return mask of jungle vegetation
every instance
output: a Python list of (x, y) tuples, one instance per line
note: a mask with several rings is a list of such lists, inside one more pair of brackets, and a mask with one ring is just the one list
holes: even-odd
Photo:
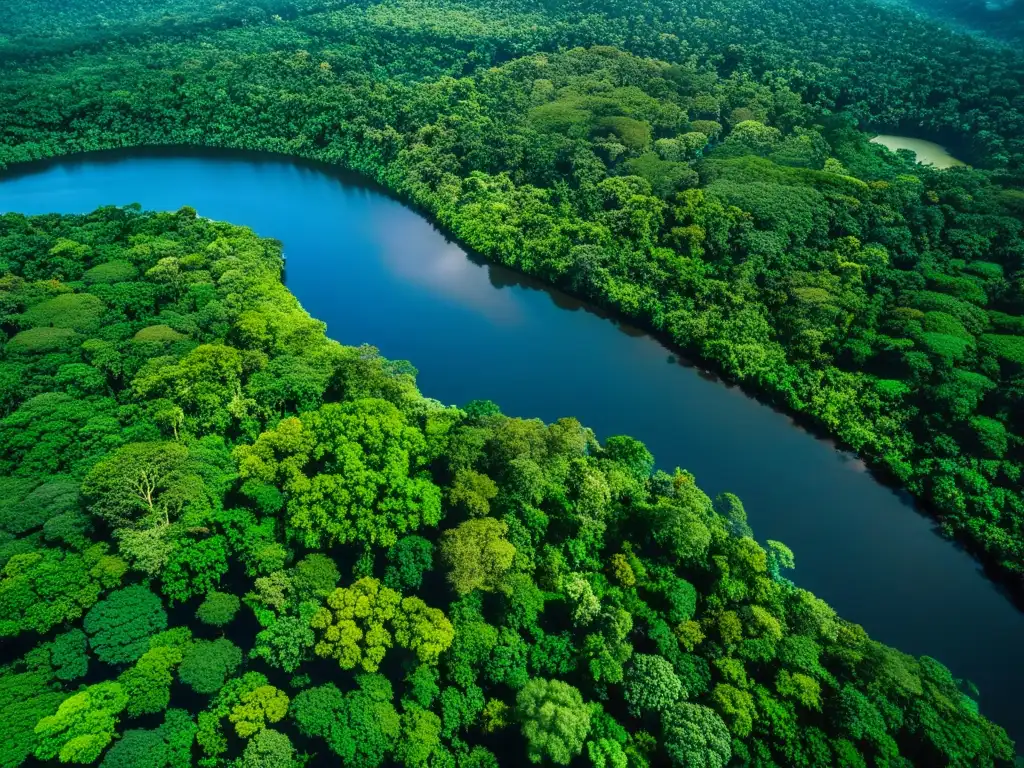
[[(236, 147), (314, 158), (359, 171), (419, 208), (473, 250), (625, 315), (849, 447), (933, 510), (946, 534), (957, 536), (1021, 594), (1024, 584), (1024, 229), (1024, 54), (891, 6), (839, 0), (824, 15), (812, 0), (557, 2), (267, 0), (219, 3), (103, 0), (87, 4), (25, 0), (0, 18), (0, 165), (105, 148), (153, 145)], [(867, 143), (872, 125), (909, 128), (944, 140), (977, 167), (937, 171)], [(6, 379), (8, 401), (24, 386), (14, 374)]]
[(580, 422), (508, 418), (489, 400), (448, 407), (419, 393), (412, 365), (332, 341), (281, 283), (281, 246), (246, 229), (200, 218), (193, 209), (148, 214), (130, 206), (71, 216), (0, 215), (0, 378), (4, 382), (0, 444), (0, 765), (88, 764), (111, 768), (282, 768), (317, 765), (479, 768), (536, 763), (604, 768), (763, 766), (1008, 766), (1014, 751), (1004, 731), (979, 714), (975, 690), (931, 657), (914, 658), (877, 642), (785, 576), (795, 557), (781, 542), (756, 543), (735, 495), (706, 496), (689, 473), (654, 471), (654, 458), (640, 442), (622, 435), (600, 442)]

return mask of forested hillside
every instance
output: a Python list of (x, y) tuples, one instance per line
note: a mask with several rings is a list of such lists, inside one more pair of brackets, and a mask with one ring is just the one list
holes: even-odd
[(622, 768), (653, 766), (986, 766), (1006, 764), (1014, 754), (1004, 732), (978, 714), (974, 691), (932, 658), (914, 658), (878, 643), (785, 577), (794, 555), (779, 542), (755, 543), (736, 496), (706, 497), (686, 471), (658, 472), (643, 444), (622, 435), (600, 443), (573, 418), (551, 423), (505, 417), (487, 400), (449, 408), (418, 393), (411, 365), (330, 341), (282, 285), (280, 246), (237, 227), (200, 218), (192, 208), (158, 215), (129, 207), (79, 216), (0, 216), (0, 376), (4, 382), (0, 447), (0, 765), (96, 764), (109, 768), (177, 768), (186, 765), (280, 768), (303, 765), (488, 767), (536, 762)]

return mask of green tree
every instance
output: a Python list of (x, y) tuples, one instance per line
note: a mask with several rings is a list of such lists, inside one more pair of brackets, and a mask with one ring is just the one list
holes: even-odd
[(422, 768), (437, 764), (440, 753), (446, 752), (441, 741), (441, 719), (431, 711), (413, 705), (401, 714), (401, 734), (396, 751), (398, 759), (408, 768)]
[(296, 418), (285, 419), (272, 431), (262, 434), (255, 444), (236, 449), (241, 477), (279, 483), (289, 496), (288, 511), (291, 525), (310, 547), (324, 542), (346, 543), (361, 541), (391, 547), (401, 534), (437, 524), (441, 515), (440, 490), (420, 470), (427, 445), (421, 431), (408, 423), (397, 407), (383, 400), (367, 399), (339, 404), (330, 404)]
[(67, 696), (50, 685), (50, 671), (44, 667), (21, 669), (21, 665), (11, 665), (0, 671), (0, 767), (15, 768), (23, 763), (33, 751), (36, 745), (35, 725), (43, 719), (54, 714)]
[(453, 626), (439, 609), (431, 608), (418, 598), (404, 598), (375, 579), (367, 577), (355, 582), (351, 587), (336, 589), (327, 599), (325, 607), (321, 607), (310, 619), (310, 625), (320, 637), (313, 649), (318, 656), (336, 659), (343, 669), (351, 669), (358, 665), (366, 672), (376, 671), (387, 651), (395, 642), (415, 653), (421, 662), (436, 663), (439, 655), (451, 645), (454, 634)]
[(642, 442), (628, 436), (610, 436), (605, 442), (602, 453), (610, 459), (624, 466), (637, 480), (644, 481), (649, 478), (654, 468), (654, 457)]
[(44, 647), (49, 651), (49, 663), (52, 667), (56, 678), (60, 680), (69, 681), (86, 676), (88, 669), (88, 641), (86, 636), (80, 629), (72, 629), (55, 637), (53, 641)]
[(240, 737), (249, 738), (265, 728), (267, 723), (276, 723), (283, 719), (288, 710), (289, 700), (286, 694), (273, 686), (263, 685), (241, 694), (239, 700), (230, 711), (228, 718), (235, 726), (235, 730)]
[(357, 665), (367, 672), (375, 672), (394, 640), (389, 626), (398, 612), (401, 596), (396, 591), (381, 586), (378, 580), (366, 577), (357, 581), (349, 588), (338, 588), (326, 598), (326, 606), (319, 609), (310, 619), (310, 625), (320, 638), (313, 649), (318, 656), (336, 659), (342, 669), (354, 669)]
[(595, 740), (588, 740), (586, 744), (588, 758), (593, 768), (627, 768), (629, 760), (622, 746), (619, 742), (609, 739), (599, 739)]
[(76, 294), (67, 293), (38, 303), (30, 307), (21, 315), (19, 322), (22, 327), (70, 328), (79, 332), (88, 333), (98, 329), (105, 309), (103, 302), (97, 297), (88, 293)]
[(212, 641), (200, 640), (196, 641), (186, 648), (177, 673), (181, 682), (191, 687), (197, 694), (214, 694), (223, 687), (228, 678), (232, 676), (242, 663), (242, 651), (227, 639), (220, 638)]
[(149, 649), (140, 657), (134, 666), (124, 671), (117, 679), (128, 698), (126, 709), (129, 716), (136, 717), (145, 714), (156, 714), (166, 709), (169, 705), (173, 680), (173, 672), (183, 659), (184, 653), (182, 647), (166, 646), (157, 646)]
[(580, 692), (572, 686), (561, 681), (536, 678), (529, 681), (518, 694), (516, 702), (517, 714), (522, 724), (522, 732), (527, 741), (527, 753), (531, 762), (539, 763), (546, 759), (561, 765), (568, 765), (581, 751), (590, 728), (590, 711), (583, 702)]
[(396, 747), (401, 733), (400, 718), (392, 703), (393, 693), (389, 682), (380, 675), (359, 675), (356, 679), (358, 690), (343, 694), (332, 684), (304, 690), (296, 697), (290, 710), (301, 733), (307, 736), (323, 738), (342, 763), (357, 768), (377, 768)]
[(189, 502), (203, 496), (201, 480), (185, 471), (189, 450), (178, 442), (147, 442), (129, 444), (112, 453), (93, 468), (82, 484), (82, 489), (93, 512), (115, 527), (132, 526), (149, 527), (168, 524), (179, 515)]
[(401, 646), (415, 653), (417, 658), (421, 663), (436, 664), (441, 654), (449, 648), (454, 638), (454, 629), (451, 623), (440, 609), (431, 607), (419, 598), (413, 597), (402, 598), (400, 609), (396, 614), (393, 621), (395, 641)]
[(241, 604), (240, 599), (234, 594), (214, 591), (207, 594), (207, 595), (196, 611), (196, 617), (204, 623), (216, 627), (223, 627), (232, 622)]
[(712, 700), (723, 717), (730, 727), (730, 731), (739, 738), (744, 738), (750, 734), (756, 714), (756, 709), (752, 696), (746, 691), (725, 683), (720, 683), (712, 690)]
[[(224, 722), (242, 702), (243, 698), (260, 688), (270, 687), (265, 675), (255, 672), (247, 672), (241, 676), (227, 681), (213, 697), (208, 708), (198, 714), (198, 729), (196, 738), (205, 756), (204, 762), (215, 762), (229, 749), (229, 743), (224, 730)], [(263, 723), (267, 714), (260, 705), (263, 700), (262, 696), (252, 703), (252, 708), (242, 707), (239, 720), (246, 722), (242, 727), (243, 731), (253, 728), (258, 729)], [(275, 715), (279, 708), (274, 709), (275, 704), (271, 703), (271, 708)], [(268, 698), (276, 699), (271, 693)]]
[[(97, 459), (112, 448), (126, 442), (133, 431), (126, 431), (115, 415), (115, 402), (108, 398), (77, 399), (63, 392), (45, 392), (27, 400), (14, 412), (0, 420), (0, 467), (4, 472), (40, 478), (57, 475), (83, 472)], [(7, 346), (9, 352), (14, 343), (13, 339)], [(56, 332), (60, 329), (37, 329)]]
[(634, 654), (626, 671), (623, 689), (623, 694), (632, 715), (639, 716), (648, 712), (662, 713), (668, 711), (685, 693), (681, 682), (670, 663), (658, 655)]
[(490, 511), (490, 501), (497, 495), (498, 487), (488, 476), (470, 469), (458, 469), (456, 473), (449, 494), (449, 499), (452, 505), (463, 509), (469, 517), (486, 517)]
[(677, 501), (663, 500), (659, 505), (645, 510), (654, 539), (671, 555), (683, 563), (698, 563), (703, 561), (706, 556), (711, 539), (710, 532), (702, 514), (692, 506), (681, 504)]
[(766, 154), (774, 149), (779, 143), (782, 137), (779, 130), (755, 120), (747, 120), (734, 125), (726, 141), (726, 145), (739, 144), (753, 152), (760, 154)]
[(315, 553), (308, 555), (298, 562), (292, 570), (292, 585), (298, 601), (321, 600), (331, 593), (336, 587), (340, 577), (337, 566), (333, 559), (323, 554)]
[(133, 729), (126, 731), (123, 735), (106, 754), (101, 764), (101, 768), (178, 768), (191, 762), (196, 726), (191, 716), (183, 710), (171, 709), (166, 712), (163, 724), (152, 730)]
[(781, 670), (776, 681), (776, 689), (780, 695), (792, 699), (813, 710), (821, 710), (821, 687), (818, 681), (802, 673)]
[(41, 719), (35, 727), (37, 742), (34, 755), (44, 761), (57, 757), (64, 763), (88, 764), (96, 760), (113, 739), (119, 715), (127, 703), (127, 696), (117, 682), (105, 682), (90, 686), (63, 701), (54, 714)]
[(674, 765), (701, 768), (726, 768), (732, 755), (731, 741), (728, 729), (717, 713), (707, 707), (680, 701), (663, 714), (662, 735), (664, 747)]
[(240, 760), (239, 768), (292, 768), (297, 765), (295, 758), (295, 749), (287, 735), (269, 728), (263, 728), (250, 739), (247, 744)]
[(177, 362), (172, 362), (165, 358), (154, 358), (139, 372), (131, 384), (136, 392), (142, 399), (167, 398), (183, 409), (187, 422), (199, 431), (222, 432), (233, 420), (233, 411), (237, 414), (237, 408), (230, 407), (239, 398), (243, 368), (243, 359), (240, 350), (221, 344), (203, 344), (194, 349)]
[(440, 692), (438, 684), (438, 671), (436, 667), (426, 664), (419, 664), (404, 678), (407, 685), (407, 695), (409, 699), (425, 709), (429, 708)]
[(290, 673), (295, 672), (308, 657), (316, 642), (315, 636), (308, 624), (298, 617), (282, 616), (256, 635), (255, 643), (250, 655), (256, 658), (262, 658), (269, 664)]
[(571, 609), (571, 613), (574, 624), (580, 627), (589, 625), (599, 616), (601, 609), (600, 599), (594, 592), (590, 583), (581, 573), (567, 574), (563, 581), (563, 590)]
[(512, 566), (516, 551), (515, 547), (506, 539), (508, 528), (506, 523), (489, 517), (465, 521), (455, 529), (443, 532), (440, 548), (442, 558), (449, 567), (448, 579), (458, 594), (465, 594), (475, 589), (494, 591), (502, 588), (504, 576)]
[(215, 590), (221, 579), (228, 571), (228, 547), (225, 538), (219, 535), (195, 539), (187, 536), (177, 540), (168, 557), (162, 573), (162, 592), (172, 601), (183, 602), (197, 595), (206, 594)]
[(38, 547), (32, 552), (12, 555), (0, 573), (0, 636), (15, 636), (25, 631), (46, 632), (60, 624), (80, 618), (83, 612), (95, 604), (104, 590), (118, 585), (128, 567), (119, 557), (107, 554), (107, 545), (97, 544), (89, 547), (79, 553), (50, 548)]
[(0, 511), (0, 528), (14, 534), (23, 534), (43, 526), (50, 520), (60, 515), (77, 511), (79, 503), (78, 483), (69, 478), (55, 477), (39, 485), (32, 478), (3, 478), (6, 499)]
[(113, 592), (108, 597), (91, 608), (84, 618), (83, 627), (90, 638), (90, 647), (100, 660), (112, 664), (124, 664), (137, 660), (148, 648), (151, 635), (166, 629), (167, 615), (159, 598), (144, 586), (134, 585)]
[(388, 563), (384, 580), (385, 585), (400, 592), (418, 590), (422, 585), (424, 575), (433, 569), (434, 546), (430, 541), (419, 536), (411, 535), (400, 538), (396, 544), (389, 548), (387, 555)]

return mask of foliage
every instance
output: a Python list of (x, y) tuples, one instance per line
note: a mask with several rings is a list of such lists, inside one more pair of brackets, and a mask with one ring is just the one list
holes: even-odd
[(240, 768), (290, 768), (296, 765), (295, 756), (295, 749), (287, 735), (269, 728), (263, 728), (249, 740), (241, 757)]
[[(328, 404), (318, 410), (282, 421), (275, 430), (264, 433), (253, 445), (236, 449), (241, 477), (280, 483), (289, 496), (288, 508), (291, 525), (310, 547), (332, 541), (344, 543), (360, 540), (389, 547), (397, 542), (398, 536), (426, 525), (436, 525), (440, 518), (440, 490), (427, 478), (417, 472), (425, 445), (421, 431), (407, 423), (400, 410), (385, 400), (362, 399), (342, 404)], [(307, 469), (315, 463), (317, 472)]]
[(119, 715), (127, 703), (127, 697), (117, 682), (103, 682), (89, 687), (63, 701), (54, 714), (41, 719), (34, 728), (38, 741), (35, 750), (35, 756), (43, 760), (57, 757), (64, 763), (88, 764), (96, 760), (113, 738)]
[(546, 758), (557, 764), (568, 765), (574, 756), (580, 752), (590, 727), (590, 712), (584, 704), (579, 691), (563, 681), (538, 678), (530, 681), (518, 694), (516, 704), (524, 735), (527, 741), (527, 753), (531, 762), (539, 763)]
[(126, 711), (129, 716), (137, 717), (143, 714), (156, 714), (166, 709), (170, 702), (173, 672), (183, 659), (183, 648), (172, 645), (156, 645), (147, 650), (138, 660), (135, 665), (122, 673), (118, 680), (128, 698)]
[(235, 595), (229, 593), (214, 591), (209, 593), (196, 611), (196, 617), (203, 623), (216, 627), (222, 627), (231, 623), (240, 607), (242, 601)]
[(135, 661), (148, 649), (149, 639), (152, 635), (165, 629), (167, 625), (167, 615), (158, 597), (145, 587), (134, 585), (116, 591), (90, 609), (83, 619), (83, 628), (88, 635), (91, 650), (102, 661), (114, 664), (122, 664)]
[(380, 765), (397, 744), (400, 733), (400, 718), (391, 701), (393, 694), (390, 684), (380, 675), (364, 675), (356, 677), (358, 689), (343, 695), (331, 684), (303, 691), (293, 702), (292, 712), (300, 732), (308, 736), (318, 736), (326, 740), (328, 745), (344, 764), (362, 768), (374, 768)]
[(496, 519), (483, 517), (479, 519), (465, 521), (458, 527), (445, 532), (441, 541), (441, 555), (449, 570), (448, 578), (457, 593), (465, 594), (475, 589), (493, 591), (501, 588), (503, 575), (511, 568), (516, 551), (514, 546), (506, 539), (508, 528), (507, 524)]
[(36, 738), (34, 731), (35, 725), (44, 718), (53, 715), (67, 696), (50, 685), (49, 669), (44, 668), (18, 668), (23, 665), (13, 665), (5, 668), (0, 676), (0, 764), (7, 768), (13, 768), (23, 763), (35, 748)]
[(641, 654), (633, 654), (624, 680), (624, 696), (632, 714), (639, 715), (648, 712), (662, 713), (667, 711), (683, 696), (684, 690), (682, 684), (670, 663), (660, 656)]
[(268, 683), (267, 678), (258, 672), (247, 672), (240, 677), (229, 680), (213, 697), (208, 708), (199, 713), (196, 739), (205, 755), (203, 761), (216, 763), (218, 759), (230, 746), (224, 730), (226, 718), (231, 720), (238, 735), (251, 735), (261, 730), (267, 720), (276, 721), (281, 719), (287, 710), (288, 698)]
[(133, 729), (126, 731), (107, 753), (101, 765), (105, 768), (177, 768), (190, 762), (193, 742), (197, 728), (193, 720), (183, 709), (168, 709), (165, 714), (163, 724), (152, 730)]
[(118, 585), (126, 569), (124, 561), (115, 556), (107, 554), (107, 547), (101, 543), (87, 547), (81, 553), (52, 548), (39, 548), (32, 552), (15, 555), (8, 560), (0, 576), (0, 636), (13, 636), (27, 630), (45, 632), (62, 623), (80, 618), (86, 609), (95, 604), (103, 590)]
[(190, 491), (199, 491), (181, 471), (189, 452), (182, 444), (171, 442), (130, 443), (96, 465), (83, 482), (83, 491), (90, 503), (91, 509), (110, 523), (119, 527), (170, 523), (172, 517), (176, 518), (188, 501)]
[[(17, 380), (0, 397), (0, 632), (13, 650), (0, 669), (0, 767), (13, 768), (30, 760), (175, 767), (196, 758), (202, 767), (302, 765), (305, 751), (345, 765), (498, 766), (500, 758), (620, 767), (651, 765), (1003, 765), (1014, 755), (1006, 734), (978, 711), (977, 691), (932, 659), (907, 656), (874, 641), (785, 576), (795, 557), (781, 542), (757, 543), (739, 499), (727, 493), (712, 501), (685, 471), (657, 472), (645, 446), (624, 436), (604, 442), (571, 418), (552, 423), (506, 417), (490, 402), (450, 408), (420, 396), (409, 368), (331, 341), (281, 284), (280, 246), (193, 212), (144, 213), (131, 206), (76, 216), (0, 216), (0, 309), (11, 332), (28, 309), (59, 296), (93, 294), (104, 306), (98, 325), (83, 317), (74, 346), (27, 350), (9, 335), (0, 362)], [(1013, 269), (927, 267), (908, 277), (909, 251), (824, 236), (840, 209), (804, 210), (845, 195), (872, 209), (862, 229), (931, 186), (964, 230), (960, 178), (920, 169), (921, 187), (888, 174), (884, 189), (815, 166), (819, 143), (787, 126), (787, 95), (682, 65), (674, 69), (606, 49), (512, 59), (485, 75), (445, 79), (452, 110), (486, 92), (478, 108), (502, 110), (510, 130), (533, 119), (530, 137), (548, 149), (517, 156), (523, 170), (499, 183), (474, 175), (463, 190), (478, 217), (507, 194), (520, 211), (545, 199), (519, 196), (523, 185), (549, 183), (564, 151), (577, 159), (563, 167), (608, 171), (590, 186), (575, 180), (560, 205), (585, 207), (619, 244), (671, 232), (673, 254), (645, 250), (674, 280), (701, 275), (723, 291), (741, 270), (729, 233), (756, 244), (768, 221), (791, 229), (775, 255), (750, 248), (755, 267), (808, 258), (800, 275), (781, 267), (763, 282), (781, 299), (773, 322), (852, 329), (867, 312), (859, 288), (884, 278), (898, 309), (876, 308), (891, 335), (872, 339), (888, 362), (917, 372), (872, 380), (870, 396), (900, 403), (919, 387), (956, 417), (957, 450), (979, 456), (978, 476), (999, 482), (1019, 452), (1015, 412), (999, 399), (1015, 363), (978, 334), (1018, 332), (1000, 292), (983, 307), (976, 289)], [(649, 193), (664, 168), (645, 159), (640, 179), (619, 172), (650, 150), (666, 163), (697, 163), (702, 183), (665, 202)], [(313, 75), (332, 95), (340, 48), (311, 71), (292, 52), (266, 72), (264, 54), (236, 53), (264, 82)], [(624, 280), (609, 256), (590, 250), (568, 279), (624, 290), (648, 278)], [(448, 24), (455, 10), (422, 5), (365, 36), (393, 53), (394, 22)], [(197, 62), (217, 56), (218, 35), (263, 36), (291, 29), (287, 20), (213, 31)], [(937, 462), (928, 491), (967, 510), (967, 498)], [(418, 153), (448, 152), (444, 131), (399, 150), (416, 167)], [(362, 6), (303, 16), (312, 25), (363, 19)], [(943, 230), (931, 238), (934, 259), (947, 242), (967, 250), (973, 238)], [(395, 121), (398, 127), (436, 119), (429, 99)], [(411, 80), (394, 86), (392, 110), (423, 85)], [(697, 334), (694, 316), (674, 314), (671, 327)], [(808, 360), (826, 348), (803, 335)], [(466, 143), (466, 158), (498, 143)], [(174, 42), (160, 59), (173, 71)], [(749, 291), (728, 306), (757, 303)], [(702, 323), (721, 316), (701, 304)], [(42, 310), (98, 303), (62, 301)], [(521, 258), (542, 258), (526, 243)], [(839, 355), (866, 355), (856, 344)]]
[(271, 665), (290, 673), (295, 672), (308, 657), (316, 642), (314, 633), (307, 623), (296, 617), (284, 616), (277, 619), (268, 627), (257, 634), (251, 656), (262, 658)]
[(396, 591), (382, 585), (375, 579), (366, 577), (357, 581), (349, 588), (336, 589), (310, 619), (309, 625), (321, 636), (314, 648), (316, 655), (336, 659), (341, 669), (352, 669), (358, 665), (367, 672), (375, 672), (385, 656), (387, 649), (395, 643), (416, 653), (421, 662), (436, 663), (437, 658), (450, 644), (454, 633), (451, 624), (440, 610), (428, 607), (423, 601), (413, 597), (402, 598)]
[(238, 703), (233, 706), (228, 719), (235, 725), (235, 729), (240, 737), (249, 738), (263, 729), (267, 723), (275, 723), (283, 719), (288, 709), (289, 699), (281, 690), (269, 685), (263, 685), (241, 694)]
[(242, 663), (242, 652), (236, 645), (223, 637), (212, 641), (198, 640), (186, 648), (177, 674), (181, 681), (200, 694), (212, 694), (220, 690)]
[(702, 768), (723, 768), (730, 763), (731, 749), (729, 732), (722, 720), (712, 709), (696, 704), (680, 702), (665, 714), (663, 721), (663, 736), (666, 750), (675, 766), (698, 766)]
[(389, 564), (386, 571), (384, 581), (385, 585), (397, 591), (417, 591), (422, 585), (424, 574), (433, 569), (434, 546), (430, 541), (419, 536), (411, 535), (400, 538), (388, 551), (387, 556)]

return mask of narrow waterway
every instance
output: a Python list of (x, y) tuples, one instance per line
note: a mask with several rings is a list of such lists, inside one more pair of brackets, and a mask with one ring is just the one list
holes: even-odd
[(1024, 709), (1018, 701), (1024, 682), (1020, 645), (1024, 635), (1024, 616), (983, 576), (971, 558), (934, 533), (931, 521), (919, 514), (905, 497), (878, 483), (857, 460), (795, 426), (789, 418), (677, 361), (656, 339), (600, 316), (571, 298), (501, 268), (475, 262), (416, 213), (355, 180), (317, 167), (257, 155), (183, 152), (96, 155), (37, 166), (0, 178), (0, 211), (84, 213), (104, 204), (141, 203), (145, 208), (168, 210), (191, 204), (204, 216), (244, 225), (285, 243), (287, 284), (311, 314), (327, 323), (329, 335), (347, 344), (372, 343), (388, 357), (413, 361), (423, 393), (449, 404), (491, 398), (508, 414), (553, 419), (572, 414), (603, 437), (626, 432), (646, 442), (663, 468), (686, 467), (710, 495), (729, 490), (742, 497), (758, 539), (784, 540), (796, 553), (795, 581), (831, 603), (844, 617), (861, 623), (873, 637), (912, 653), (932, 655), (980, 687), (982, 710), (1024, 742)]

